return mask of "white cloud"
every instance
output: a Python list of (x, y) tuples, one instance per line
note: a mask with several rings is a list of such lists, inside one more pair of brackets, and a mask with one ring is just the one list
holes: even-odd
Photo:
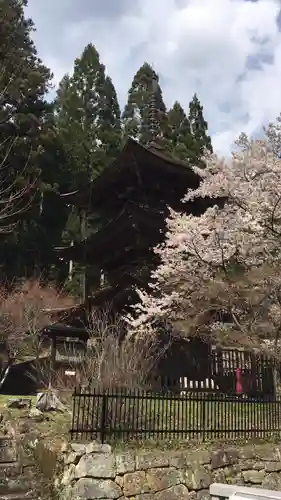
[[(126, 99), (126, 92), (137, 69), (147, 59), (161, 75), (165, 101), (169, 106), (176, 98), (186, 107), (193, 93), (197, 92), (202, 103), (215, 148), (226, 155), (233, 141), (242, 130), (251, 135), (270, 120), (275, 118), (281, 110), (281, 34), (278, 30), (277, 21), (279, 10), (279, 0), (261, 0), (254, 2), (242, 0), (167, 0), (135, 0), (132, 10), (129, 3), (114, 16), (103, 13), (101, 17), (86, 9), (84, 17), (80, 14), (76, 22), (74, 16), (68, 21), (67, 2), (65, 8), (55, 0), (48, 0), (48, 7), (38, 8), (38, 1), (43, 7), (43, 0), (29, 0), (29, 12), (37, 26), (36, 43), (43, 59), (55, 73), (55, 82), (59, 81), (65, 72), (70, 71), (73, 61), (81, 52), (86, 44), (91, 42), (95, 44), (115, 84), (122, 106)], [(47, 18), (56, 19), (56, 10), (61, 17), (52, 34)], [(79, 5), (82, 12), (84, 0), (80, 0)]]

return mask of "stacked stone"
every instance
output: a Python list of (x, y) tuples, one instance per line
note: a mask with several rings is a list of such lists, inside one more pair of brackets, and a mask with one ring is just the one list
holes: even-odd
[(8, 436), (0, 436), (0, 500), (28, 500), (33, 498), (33, 476), (28, 468), (24, 467), (24, 463), (21, 455), (21, 451), (15, 439)]
[(86, 500), (104, 499), (139, 500), (209, 500), (209, 486), (214, 482), (242, 485), (254, 485), (269, 489), (281, 490), (281, 448), (271, 445), (236, 447), (196, 451), (189, 449), (182, 451), (135, 452), (131, 451), (122, 453), (112, 452), (110, 445), (93, 442), (87, 445), (75, 443), (70, 445), (70, 449), (64, 448), (64, 457), (65, 469), (60, 485), (60, 500), (67, 500), (81, 499)]

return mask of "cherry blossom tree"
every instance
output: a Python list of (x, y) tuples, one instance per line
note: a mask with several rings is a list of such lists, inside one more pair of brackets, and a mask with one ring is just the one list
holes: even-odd
[(129, 324), (129, 334), (151, 335), (160, 324), (171, 325), (182, 330), (188, 335), (213, 336), (217, 341), (257, 345), (261, 340), (268, 345), (277, 345), (281, 329), (281, 162), (279, 155), (281, 140), (281, 117), (275, 123), (271, 123), (265, 131), (265, 139), (255, 141), (242, 134), (236, 144), (238, 148), (229, 161), (213, 155), (206, 156), (204, 170), (192, 167), (201, 178), (199, 189), (189, 191), (182, 202), (195, 202), (202, 198), (224, 200), (223, 204), (210, 207), (200, 216), (171, 211), (167, 223), (167, 238), (165, 244), (154, 249), (162, 261), (152, 276), (148, 291), (138, 290), (140, 302), (127, 320)]

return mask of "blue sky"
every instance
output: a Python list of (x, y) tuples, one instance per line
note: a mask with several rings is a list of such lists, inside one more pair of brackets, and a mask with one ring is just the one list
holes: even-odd
[(117, 90), (122, 107), (134, 73), (145, 60), (151, 63), (160, 75), (165, 101), (168, 106), (178, 99), (186, 107), (194, 92), (198, 93), (204, 108), (214, 146), (217, 152), (228, 155), (232, 144), (242, 130), (251, 136), (281, 113), (281, 0), (146, 0), (29, 0), (27, 12), (34, 20), (37, 32), (33, 35), (42, 60), (53, 70), (55, 86), (66, 72), (71, 73), (74, 59), (80, 54), (87, 43), (92, 42), (96, 46)]

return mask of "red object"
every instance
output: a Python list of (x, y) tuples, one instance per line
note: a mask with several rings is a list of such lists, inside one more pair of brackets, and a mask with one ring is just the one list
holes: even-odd
[(235, 388), (236, 392), (236, 393), (240, 394), (243, 393), (242, 379), (242, 375), (241, 370), (240, 368), (236, 368), (235, 372), (236, 384)]

